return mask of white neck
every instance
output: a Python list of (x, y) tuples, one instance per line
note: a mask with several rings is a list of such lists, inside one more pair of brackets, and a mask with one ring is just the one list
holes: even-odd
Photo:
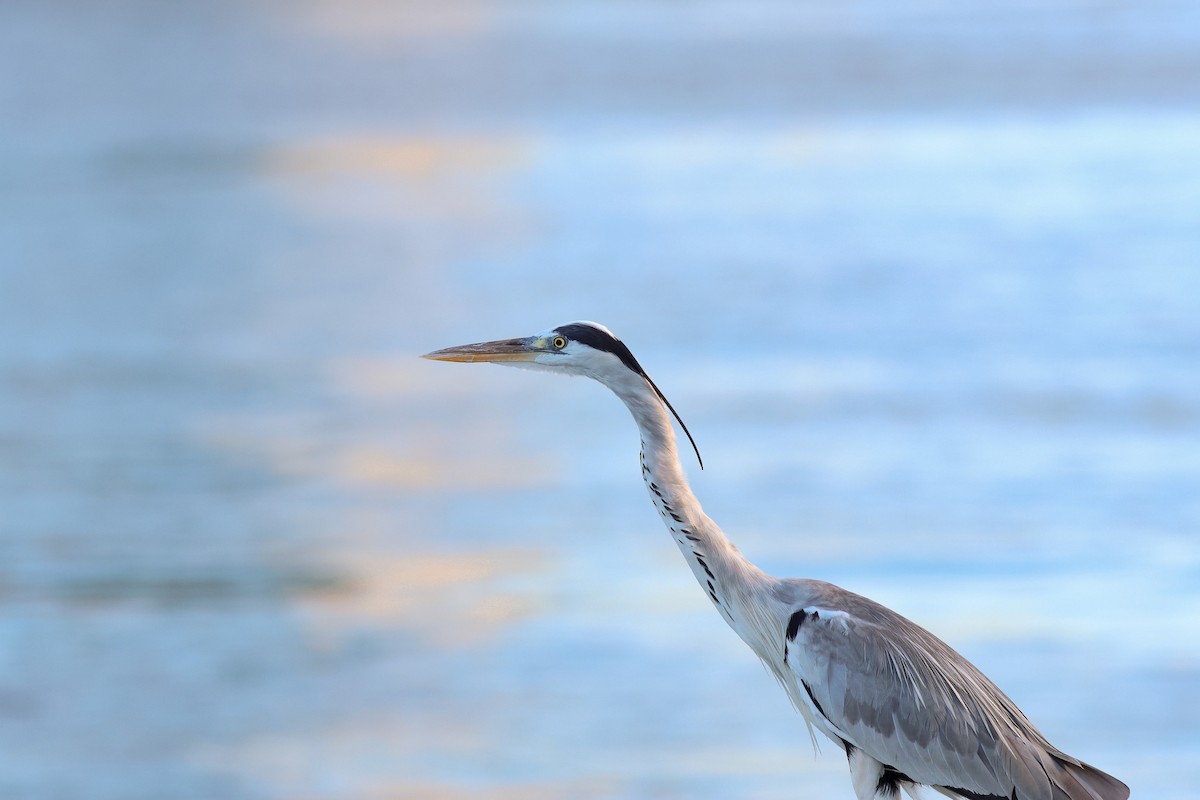
[(757, 650), (759, 645), (746, 636), (754, 626), (746, 617), (752, 605), (749, 601), (771, 578), (749, 562), (706, 514), (690, 488), (679, 459), (671, 420), (661, 401), (646, 381), (630, 372), (630, 378), (617, 385), (604, 381), (627, 405), (639, 428), (642, 442), (642, 474), (653, 502), (700, 584), (726, 620), (745, 641)]

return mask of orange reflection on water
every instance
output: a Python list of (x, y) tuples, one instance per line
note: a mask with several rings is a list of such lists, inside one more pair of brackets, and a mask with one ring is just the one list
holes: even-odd
[(475, 645), (502, 627), (535, 614), (540, 610), (535, 595), (504, 589), (497, 580), (530, 575), (548, 569), (546, 556), (536, 551), (497, 550), (464, 554), (441, 554), (425, 552), (392, 553), (374, 549), (328, 553), (324, 561), (331, 564), (340, 577), (338, 582), (295, 598), (295, 607), (312, 621), (318, 645), (324, 636), (337, 637), (338, 631), (348, 626), (369, 625), (406, 628), (420, 633), (431, 646), (458, 647)]
[(347, 3), (340, 0), (307, 0), (289, 7), (289, 13), (278, 18), (312, 36), (350, 41), (357, 45), (394, 45), (405, 40), (424, 38), (446, 39), (475, 35), (487, 29), (490, 24), (492, 4), (473, 0), (442, 0), (432, 3), (415, 0), (360, 0), (354, 3)]
[(267, 154), (266, 166), (269, 173), (324, 175), (344, 173), (411, 178), (425, 177), (451, 173), (465, 174), (517, 166), (523, 162), (524, 148), (515, 140), (492, 138), (413, 136), (392, 138), (374, 136), (370, 137), (333, 137), (286, 143)]

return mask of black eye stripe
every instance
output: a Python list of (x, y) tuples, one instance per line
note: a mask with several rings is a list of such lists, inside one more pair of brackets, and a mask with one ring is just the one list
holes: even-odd
[(572, 324), (557, 328), (554, 332), (568, 338), (598, 350), (611, 353), (619, 358), (626, 367), (640, 375), (645, 376), (645, 372), (626, 345), (611, 335), (587, 325)]
[(703, 469), (703, 462), (693, 438), (677, 412), (636, 360), (627, 346), (610, 334), (588, 325), (570, 324), (556, 328), (553, 332), (598, 350), (614, 354), (630, 370), (643, 377), (679, 423), (696, 453), (701, 469)]

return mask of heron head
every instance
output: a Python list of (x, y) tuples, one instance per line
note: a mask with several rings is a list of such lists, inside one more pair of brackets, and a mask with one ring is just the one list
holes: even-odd
[(426, 359), (462, 362), (487, 362), (519, 367), (550, 370), (591, 377), (605, 383), (626, 378), (629, 373), (645, 378), (645, 373), (628, 348), (605, 327), (594, 322), (575, 322), (529, 337), (484, 342), (446, 348), (423, 355)]
[(635, 358), (627, 346), (604, 326), (594, 322), (580, 321), (558, 326), (546, 332), (523, 338), (490, 341), (440, 349), (423, 355), (425, 359), (460, 362), (486, 362), (590, 377), (604, 384), (622, 397), (647, 385), (679, 422), (695, 449), (695, 443), (680, 417)]

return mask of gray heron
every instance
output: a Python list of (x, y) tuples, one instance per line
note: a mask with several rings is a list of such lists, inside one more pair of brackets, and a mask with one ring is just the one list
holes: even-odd
[(652, 501), (701, 587), (724, 619), (776, 677), (805, 721), (845, 751), (857, 800), (892, 800), (902, 788), (914, 799), (923, 785), (944, 795), (967, 800), (1126, 800), (1130, 791), (1124, 783), (1052, 746), (1010, 699), (975, 666), (933, 634), (899, 614), (867, 598), (818, 579), (775, 579), (749, 562), (704, 511), (689, 486), (678, 453), (670, 414), (675, 417), (695, 450), (695, 443), (682, 420), (624, 343), (599, 323), (575, 322), (529, 337), (449, 347), (426, 354), (427, 359), (458, 362), (489, 362), (594, 378), (615, 393), (630, 410), (641, 435), (641, 472)]

